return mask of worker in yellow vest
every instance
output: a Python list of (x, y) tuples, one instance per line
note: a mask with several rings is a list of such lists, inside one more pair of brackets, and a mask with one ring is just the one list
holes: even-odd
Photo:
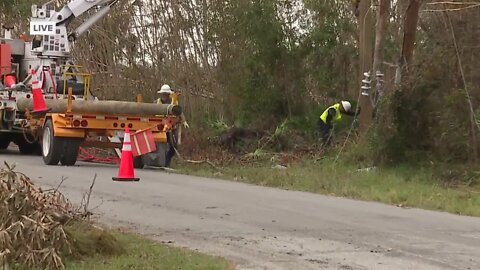
[(178, 105), (178, 100), (176, 95), (173, 91), (173, 90), (169, 85), (165, 84), (164, 84), (159, 91), (156, 92), (161, 96), (157, 99), (156, 98), (156, 103), (159, 104), (171, 104)]
[[(175, 149), (178, 145), (179, 130), (176, 129), (171, 132), (167, 132), (167, 140), (168, 148), (166, 153), (165, 162), (165, 167), (169, 167), (172, 159), (175, 154)], [(176, 93), (174, 93), (173, 89), (165, 83), (157, 93), (161, 96), (156, 100), (156, 104), (171, 104), (178, 105), (178, 101)], [(182, 111), (181, 117), (180, 115), (180, 120), (184, 128), (189, 128), (188, 124)]]
[[(156, 92), (161, 96), (156, 100), (157, 105), (158, 104), (171, 104), (178, 105), (178, 99), (177, 95), (173, 90), (168, 84), (164, 84), (159, 91)], [(184, 114), (182, 113), (180, 117), (182, 119), (180, 119), (182, 124), (185, 128), (189, 128), (189, 126), (187, 122), (186, 121)]]
[(350, 102), (346, 101), (342, 101), (327, 108), (320, 116), (318, 123), (324, 146), (328, 145), (330, 143), (331, 131), (335, 122), (340, 122), (344, 115), (356, 117), (360, 114), (361, 107), (357, 107), (356, 112), (352, 112)]

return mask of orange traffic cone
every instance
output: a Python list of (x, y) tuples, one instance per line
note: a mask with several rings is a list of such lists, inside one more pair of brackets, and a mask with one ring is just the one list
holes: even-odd
[(32, 84), (33, 104), (33, 113), (39, 113), (46, 112), (50, 110), (46, 105), (42, 90), (39, 85), (39, 83), (34, 69), (32, 69), (32, 73), (33, 79)]
[(130, 132), (128, 127), (126, 127), (125, 132), (122, 150), (121, 157), (120, 165), (118, 175), (118, 177), (111, 177), (115, 181), (139, 181), (139, 178), (135, 178), (134, 173), (133, 156), (132, 151), (132, 147), (130, 137)]

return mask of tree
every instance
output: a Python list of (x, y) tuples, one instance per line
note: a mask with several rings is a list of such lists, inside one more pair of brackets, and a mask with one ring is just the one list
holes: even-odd
[(401, 54), (398, 63), (395, 79), (395, 83), (398, 84), (402, 81), (402, 76), (408, 74), (408, 65), (412, 62), (413, 54), (415, 46), (415, 40), (418, 22), (419, 16), (419, 12), (421, 5), (421, 0), (410, 0), (409, 4), (407, 8), (404, 23), (403, 40)]
[[(371, 71), (373, 54), (372, 56), (373, 24), (370, 5), (372, 1), (368, 0), (362, 0), (359, 7), (360, 11), (359, 18), (359, 34), (360, 32), (359, 41), (360, 67), (359, 71), (360, 71), (359, 81), (361, 81), (363, 77), (363, 73)], [(371, 95), (368, 96), (360, 94), (360, 105), (362, 108), (362, 112), (360, 115), (360, 132), (364, 135), (368, 130), (372, 122), (373, 112), (373, 105), (371, 101)]]

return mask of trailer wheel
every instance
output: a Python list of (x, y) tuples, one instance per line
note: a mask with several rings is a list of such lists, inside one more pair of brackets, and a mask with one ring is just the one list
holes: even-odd
[(36, 138), (31, 135), (22, 133), (18, 134), (16, 134), (10, 138), (18, 147), (19, 148), (19, 152), (23, 155), (33, 155), (31, 154), (41, 155), (42, 150), (41, 149), (40, 143), (36, 140)]
[(168, 148), (169, 147), (167, 143), (156, 143), (157, 153), (158, 153), (158, 157), (156, 161), (157, 163), (156, 165), (160, 167), (164, 167), (166, 162), (166, 155)]
[(156, 142), (156, 151), (142, 156), (142, 160), (145, 165), (157, 167), (163, 167), (165, 166), (166, 152), (168, 148), (168, 144), (166, 143), (160, 142)]
[(79, 151), (81, 140), (82, 139), (74, 138), (62, 138), (64, 143), (64, 151), (62, 156), (60, 160), (61, 164), (67, 166), (72, 166), (76, 163)]
[(142, 156), (136, 156), (135, 158), (134, 156), (133, 164), (135, 169), (140, 169), (144, 168), (144, 164), (143, 161)]
[(43, 159), (45, 164), (50, 165), (57, 165), (59, 162), (63, 152), (64, 148), (64, 141), (59, 137), (55, 137), (54, 134), (53, 124), (51, 119), (48, 119), (45, 124), (43, 131), (42, 142), (42, 153)]

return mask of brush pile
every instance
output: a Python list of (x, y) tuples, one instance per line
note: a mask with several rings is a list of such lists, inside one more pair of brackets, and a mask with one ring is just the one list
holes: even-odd
[(14, 168), (7, 165), (0, 170), (0, 269), (7, 269), (14, 264), (21, 264), (31, 269), (39, 267), (43, 269), (47, 268), (52, 269), (65, 268), (61, 258), (65, 255), (71, 253), (70, 238), (64, 229), (67, 223), (83, 217), (78, 210), (56, 189), (45, 191), (38, 187), (26, 176), (17, 172), (13, 172)]

